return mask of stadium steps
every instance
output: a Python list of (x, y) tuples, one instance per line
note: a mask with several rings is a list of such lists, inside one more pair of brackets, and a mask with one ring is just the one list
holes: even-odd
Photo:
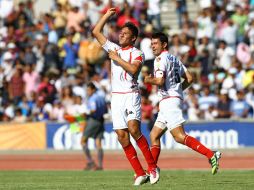
[[(175, 30), (179, 29), (178, 24), (177, 15), (175, 9), (175, 2), (173, 1), (164, 1), (161, 5), (161, 17), (162, 25), (166, 27), (167, 29), (170, 26), (171, 29), (175, 29)], [(187, 0), (187, 11), (188, 9), (190, 19), (193, 20), (197, 17), (199, 9), (199, 5), (198, 1), (196, 2), (193, 0)]]

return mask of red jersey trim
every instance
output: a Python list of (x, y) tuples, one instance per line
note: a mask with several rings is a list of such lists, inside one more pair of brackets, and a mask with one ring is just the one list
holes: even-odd
[(142, 62), (143, 60), (142, 56), (138, 56), (137, 59), (136, 57), (134, 61), (138, 61)]
[(132, 46), (126, 46), (128, 47), (120, 48), (122, 50), (128, 50), (134, 47)]

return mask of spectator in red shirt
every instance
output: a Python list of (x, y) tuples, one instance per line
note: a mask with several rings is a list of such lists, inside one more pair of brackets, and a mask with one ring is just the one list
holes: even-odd
[(142, 121), (147, 120), (151, 120), (153, 115), (153, 107), (150, 100), (149, 101), (148, 96), (142, 96), (141, 103), (142, 117)]
[(121, 28), (125, 23), (130, 22), (136, 25), (137, 26), (139, 26), (139, 22), (132, 16), (132, 11), (130, 7), (126, 7), (124, 10), (123, 15), (120, 16), (117, 20), (117, 26)]
[(20, 68), (15, 68), (14, 74), (13, 75), (10, 80), (9, 85), (9, 92), (10, 96), (13, 100), (14, 104), (16, 104), (21, 100), (24, 90), (24, 81), (22, 79), (22, 69)]

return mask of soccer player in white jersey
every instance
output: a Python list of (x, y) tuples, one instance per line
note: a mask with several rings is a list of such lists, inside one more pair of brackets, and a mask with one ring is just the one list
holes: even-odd
[(168, 37), (163, 33), (159, 32), (152, 35), (151, 47), (153, 52), (156, 57), (154, 61), (154, 75), (145, 77), (144, 82), (159, 86), (158, 87), (158, 94), (160, 98), (159, 107), (159, 111), (157, 119), (152, 130), (150, 134), (151, 144), (151, 151), (155, 161), (157, 163), (160, 153), (160, 137), (164, 134), (168, 128), (176, 142), (180, 143), (189, 147), (208, 158), (210, 163), (212, 167), (212, 174), (218, 173), (217, 172), (219, 164), (219, 158), (221, 157), (221, 153), (217, 151), (213, 152), (198, 141), (194, 138), (186, 134), (183, 125), (185, 121), (183, 117), (182, 111), (183, 91), (191, 85), (193, 79), (191, 74), (179, 59), (173, 55), (169, 54), (168, 49)]
[(153, 184), (159, 180), (159, 170), (153, 158), (146, 139), (142, 134), (140, 130), (141, 112), (141, 100), (137, 80), (138, 75), (144, 61), (144, 53), (133, 46), (138, 36), (138, 29), (133, 23), (127, 23), (123, 26), (119, 35), (119, 45), (109, 41), (102, 32), (104, 26), (110, 17), (115, 14), (116, 10), (115, 8), (111, 8), (100, 19), (93, 30), (93, 35), (107, 52), (111, 60), (111, 75), (112, 97), (111, 104), (113, 127), (118, 137), (118, 140), (122, 146), (127, 158), (135, 171), (135, 178), (134, 185), (140, 185), (148, 181), (148, 176), (142, 167), (138, 158), (137, 153), (130, 140), (130, 135), (133, 137), (143, 154), (148, 165), (148, 173), (150, 177), (150, 183)]

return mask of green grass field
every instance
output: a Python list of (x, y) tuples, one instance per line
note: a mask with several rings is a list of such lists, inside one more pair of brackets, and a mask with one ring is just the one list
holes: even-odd
[(20, 190), (36, 190), (40, 189), (47, 190), (119, 190), (142, 189), (155, 190), (199, 190), (254, 190), (254, 171), (222, 171), (213, 177), (209, 171), (161, 171), (161, 179), (157, 184), (153, 185), (148, 183), (136, 188), (132, 185), (133, 181), (133, 173), (130, 171), (99, 171), (95, 172), (73, 171), (0, 171), (0, 189), (9, 190), (13, 189)]

